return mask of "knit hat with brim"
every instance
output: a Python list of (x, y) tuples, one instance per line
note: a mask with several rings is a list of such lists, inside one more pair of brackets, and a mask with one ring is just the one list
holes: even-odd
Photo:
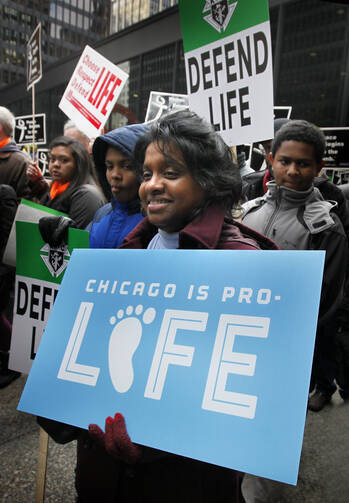
[(139, 138), (143, 136), (148, 131), (149, 126), (142, 124), (132, 124), (115, 129), (101, 136), (97, 137), (93, 145), (92, 152), (94, 163), (97, 170), (105, 170), (105, 158), (107, 150), (110, 146), (119, 150), (128, 157), (131, 157), (135, 146)]

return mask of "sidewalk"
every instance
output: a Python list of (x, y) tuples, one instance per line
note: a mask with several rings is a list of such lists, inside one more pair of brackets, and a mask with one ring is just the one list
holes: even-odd
[[(38, 447), (39, 443), (39, 427), (34, 416), (17, 411), (16, 409), (26, 378), (22, 376), (6, 388), (0, 390), (0, 503), (31, 503), (35, 501), (35, 489)], [(76, 441), (66, 445), (59, 445), (50, 440), (47, 468), (45, 503), (75, 503), (74, 475)]]
[[(348, 503), (349, 496), (349, 403), (344, 403), (336, 393), (332, 404), (319, 413), (308, 412), (299, 479), (297, 487), (285, 486), (284, 497), (277, 503)], [(29, 503), (34, 502), (39, 429), (33, 416), (16, 411), (16, 409), (26, 378), (22, 376), (5, 389), (0, 389), (0, 503)], [(76, 442), (61, 446), (50, 440), (47, 471), (45, 503), (75, 503), (74, 475)]]

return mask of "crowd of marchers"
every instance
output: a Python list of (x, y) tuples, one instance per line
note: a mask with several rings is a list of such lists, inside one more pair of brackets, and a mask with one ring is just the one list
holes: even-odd
[[(2, 257), (18, 205), (25, 198), (62, 212), (68, 216), (47, 216), (39, 220), (39, 229), (45, 242), (55, 247), (66, 241), (69, 226), (88, 230), (90, 248), (129, 249), (324, 250), (326, 254), (308, 404), (310, 411), (318, 412), (329, 403), (334, 392), (338, 390), (343, 400), (349, 399), (349, 362), (348, 249), (349, 215), (346, 198), (346, 187), (334, 185), (322, 172), (326, 142), (323, 132), (315, 125), (305, 120), (275, 119), (274, 138), (262, 142), (265, 156), (263, 166), (256, 170), (248, 164), (243, 148), (229, 148), (211, 125), (189, 110), (176, 112), (150, 124), (129, 124), (90, 140), (70, 120), (65, 124), (62, 136), (53, 139), (49, 147), (49, 180), (44, 177), (36, 162), (20, 149), (13, 140), (15, 121), (13, 114), (4, 107), (0, 107), (0, 252)], [(123, 411), (115, 410), (115, 416), (106, 418), (104, 428), (93, 423), (85, 430), (39, 417), (39, 425), (57, 442), (78, 441), (75, 480), (77, 503), (104, 502), (243, 502), (247, 503), (277, 501), (282, 491), (282, 484), (133, 443), (128, 434)], [(8, 368), (11, 332), (15, 270), (0, 262), (0, 387), (7, 386), (21, 374)]]

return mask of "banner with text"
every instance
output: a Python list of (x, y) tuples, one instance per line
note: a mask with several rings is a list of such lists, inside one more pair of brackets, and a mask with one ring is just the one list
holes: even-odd
[(80, 247), (89, 248), (89, 235), (86, 231), (75, 229), (69, 229), (67, 245), (52, 247), (43, 241), (37, 224), (25, 222), (16, 222), (17, 256), (13, 321), (9, 364), (9, 368), (20, 372), (29, 373), (32, 363), (34, 359), (44, 330), (72, 251), (75, 248)]
[(190, 108), (208, 121), (212, 123), (228, 145), (240, 145), (273, 137), (273, 83), (271, 41), (268, 4), (268, 0), (223, 0), (219, 1), (201, 0), (179, 0), (180, 15), (185, 56), (186, 77)]
[(325, 161), (325, 168), (349, 168), (349, 127), (331, 127), (327, 128), (321, 128), (325, 135), (326, 141), (326, 148), (323, 160)]
[[(19, 116), (15, 117), (15, 121), (14, 138), (18, 146), (32, 144), (33, 140), (33, 115), (27, 115), (25, 116)], [(40, 114), (36, 114), (34, 118), (35, 139), (35, 143), (39, 145), (46, 143), (46, 114), (42, 113)]]
[(113, 108), (129, 76), (122, 70), (90, 47), (86, 46), (81, 56), (59, 104), (59, 108), (90, 138), (95, 137), (99, 135)]
[(27, 91), (35, 84), (41, 80), (42, 76), (42, 69), (41, 46), (41, 23), (39, 23), (32, 34), (27, 44), (26, 50), (27, 54)]
[(134, 442), (193, 458), (289, 483), (296, 484), (303, 435), (325, 252), (299, 251), (111, 250), (74, 250), (36, 358), (20, 401), (19, 410), (86, 428), (90, 422), (104, 426), (105, 418), (121, 411), (125, 416), (129, 433)]

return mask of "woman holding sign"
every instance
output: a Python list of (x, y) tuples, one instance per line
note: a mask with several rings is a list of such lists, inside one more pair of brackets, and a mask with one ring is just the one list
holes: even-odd
[(49, 149), (49, 170), (53, 182), (48, 186), (36, 164), (32, 163), (27, 170), (27, 175), (32, 182), (32, 192), (37, 198), (39, 203), (67, 214), (74, 222), (77, 228), (84, 229), (92, 219), (97, 210), (105, 203), (102, 193), (97, 186), (97, 180), (87, 151), (81, 143), (68, 137), (62, 136), (54, 139), (51, 143)]
[[(273, 243), (263, 236), (234, 221), (231, 216), (232, 209), (240, 202), (241, 180), (237, 169), (232, 162), (230, 150), (213, 128), (192, 112), (182, 111), (166, 117), (153, 126), (136, 144), (135, 157), (141, 167), (142, 179), (139, 194), (146, 217), (125, 239), (121, 248), (178, 249), (218, 249), (241, 250), (278, 249)], [(134, 444), (128, 435), (124, 418), (120, 412), (106, 419), (104, 432), (98, 425), (90, 424), (88, 433), (83, 433), (78, 442), (78, 453), (76, 475), (76, 485), (80, 503), (99, 501), (108, 502), (216, 502), (239, 502), (239, 486), (236, 472), (202, 462)], [(183, 421), (187, 420), (183, 410)]]

